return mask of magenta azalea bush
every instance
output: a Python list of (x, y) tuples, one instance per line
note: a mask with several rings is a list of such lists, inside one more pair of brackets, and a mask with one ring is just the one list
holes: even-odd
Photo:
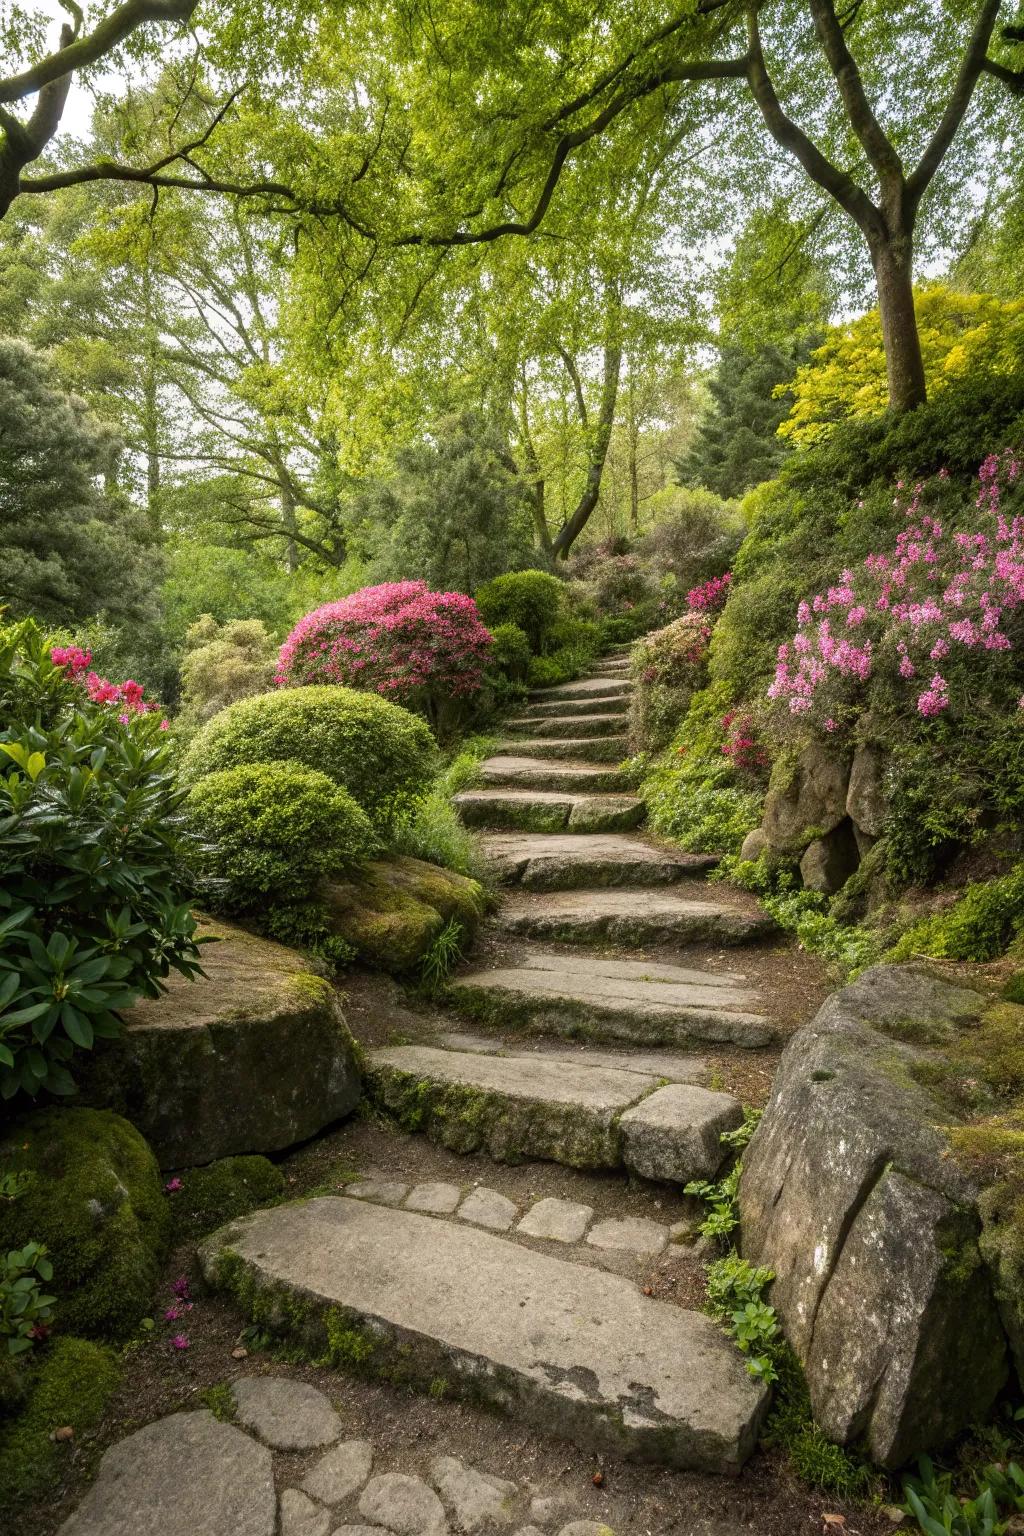
[(712, 578), (702, 584), (690, 589), (687, 594), (687, 603), (690, 611), (703, 612), (713, 612), (723, 608), (727, 599), (732, 578), (731, 572), (727, 571), (721, 576)]
[(785, 702), (791, 714), (807, 717), (830, 732), (837, 728), (843, 711), (859, 704), (868, 681), (885, 673), (909, 693), (918, 715), (926, 720), (944, 714), (955, 701), (954, 673), (959, 674), (960, 701), (966, 703), (999, 658), (1014, 647), (1024, 595), (1024, 515), (1004, 510), (1012, 490), (1022, 484), (1022, 460), (1014, 451), (987, 458), (979, 473), (978, 524), (972, 531), (952, 531), (940, 513), (948, 479), (945, 471), (909, 490), (899, 483), (895, 504), (906, 512), (907, 524), (890, 553), (869, 553), (859, 571), (844, 570), (837, 585), (799, 605), (797, 631), (792, 641), (781, 646), (769, 697)]
[(483, 668), (494, 640), (481, 620), (474, 600), (458, 592), (432, 592), (424, 581), (403, 581), (364, 588), (344, 599), (324, 605), (302, 618), (281, 647), (276, 681), (279, 686), (333, 683), (370, 691), (428, 715), (435, 724), (443, 722), (480, 691), (483, 684)]

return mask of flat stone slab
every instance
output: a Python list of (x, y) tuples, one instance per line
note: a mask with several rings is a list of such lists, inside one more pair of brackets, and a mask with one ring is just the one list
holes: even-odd
[(378, 1179), (363, 1179), (350, 1184), (345, 1192), (351, 1198), (368, 1200), (382, 1205), (397, 1206), (403, 1204), (409, 1193), (409, 1185), (400, 1182)]
[(330, 1536), (332, 1519), (328, 1511), (320, 1506), (301, 1490), (290, 1488), (281, 1493), (279, 1505), (280, 1536)]
[[(701, 1082), (708, 1072), (707, 1062), (699, 1056), (670, 1051), (642, 1050), (622, 1051), (563, 1047), (546, 1043), (528, 1054), (541, 1054), (548, 1060), (576, 1062), (580, 1064), (607, 1067), (675, 1082)], [(492, 1055), (524, 1055), (528, 1053), (521, 1047), (512, 1049), (498, 1037), (489, 1037), (453, 1031), (438, 1036), (436, 1042), (442, 1049)]]
[(523, 718), (542, 720), (546, 718), (562, 718), (574, 716), (613, 715), (626, 719), (624, 712), (628, 700), (622, 696), (603, 691), (599, 694), (553, 699), (543, 702), (532, 701), (528, 704)]
[(534, 760), (560, 759), (570, 759), (603, 764), (618, 763), (629, 755), (629, 740), (626, 734), (608, 736), (585, 736), (549, 739), (538, 737), (522, 741), (509, 740), (496, 743), (499, 753), (515, 756), (525, 752)]
[(277, 1503), (271, 1452), (230, 1424), (219, 1422), (208, 1410), (175, 1414), (149, 1424), (105, 1452), (96, 1479), (76, 1511), (60, 1528), (61, 1536), (229, 1536), (275, 1536), (277, 1529)]
[(597, 763), (554, 758), (546, 760), (535, 756), (500, 753), (484, 761), (481, 767), (482, 782), (487, 786), (539, 789), (550, 791), (579, 791), (587, 793), (625, 792), (629, 787), (626, 776), (618, 769)]
[(550, 790), (491, 787), (460, 792), (451, 799), (464, 823), (470, 826), (498, 829), (528, 829), (538, 831), (578, 830), (583, 833), (624, 831), (639, 825), (646, 815), (645, 803), (634, 795), (619, 793), (595, 795)]
[(573, 739), (578, 737), (623, 736), (628, 722), (627, 714), (616, 711), (612, 713), (573, 714), (567, 712), (557, 715), (544, 714), (513, 718), (506, 722), (508, 729), (514, 734), (526, 737)]
[(652, 1180), (686, 1183), (692, 1180), (713, 1178), (725, 1160), (726, 1151), (721, 1142), (722, 1134), (737, 1128), (743, 1121), (742, 1107), (733, 1096), (695, 1085), (675, 1083), (660, 1089), (623, 1114), (620, 1125), (624, 1141), (624, 1157), (632, 1171)]
[[(213, 1235), (201, 1247), (202, 1266), (209, 1283), (228, 1285), (238, 1297), (273, 1291), (302, 1298), (307, 1336), (317, 1317), (336, 1307), (370, 1346), (361, 1368), (389, 1372), (399, 1366), (410, 1385), (428, 1386), (437, 1376), (543, 1431), (572, 1438), (584, 1447), (686, 1469), (736, 1474), (753, 1449), (767, 1401), (766, 1390), (748, 1375), (742, 1356), (709, 1317), (641, 1295), (631, 1280), (522, 1246), (467, 1225), (333, 1196), (260, 1210)], [(381, 1524), (381, 1505), (367, 1498), (372, 1481), (359, 1501), (361, 1518)], [(131, 1530), (156, 1530), (155, 1522), (145, 1521)], [(221, 1522), (220, 1532), (242, 1527)]]
[(629, 1252), (639, 1258), (656, 1256), (667, 1246), (669, 1235), (668, 1229), (660, 1223), (645, 1218), (628, 1217), (624, 1218), (612, 1218), (596, 1223), (591, 1229), (587, 1237), (587, 1243), (600, 1250)]
[(252, 1431), (267, 1445), (276, 1450), (309, 1450), (332, 1444), (338, 1440), (342, 1432), (341, 1421), (325, 1395), (307, 1383), (283, 1377), (241, 1377), (231, 1388), (239, 1424)]
[(593, 676), (547, 688), (535, 690), (529, 695), (531, 701), (547, 701), (581, 697), (586, 698), (594, 696), (627, 696), (631, 691), (631, 683), (626, 679)]
[(485, 834), (481, 840), (483, 855), (496, 876), (503, 881), (537, 891), (577, 890), (589, 887), (649, 886), (670, 883), (715, 866), (718, 860), (712, 856), (690, 855), (623, 834), (559, 834), (543, 835), (527, 832)]
[(426, 1182), (414, 1187), (405, 1202), (406, 1209), (421, 1211), (434, 1214), (450, 1214), (455, 1211), (462, 1197), (462, 1190), (454, 1184), (441, 1182)]
[[(529, 896), (512, 893), (503, 901), (499, 919), (505, 931), (535, 938), (559, 939), (566, 942), (611, 942), (631, 947), (668, 941), (687, 943), (707, 942), (732, 946), (766, 940), (776, 933), (775, 923), (764, 914), (747, 912), (692, 892), (654, 888), (640, 889), (609, 889), (540, 892)], [(696, 872), (691, 866), (684, 873)]]
[(329, 982), (310, 971), (307, 957), (225, 922), (202, 921), (200, 934), (218, 940), (202, 947), (204, 976), (193, 982), (172, 970), (166, 981), (167, 991), (158, 998), (144, 1000), (124, 1012), (124, 1030), (99, 1051), (82, 1054), (79, 1102), (114, 1110), (137, 1126), (165, 1169), (205, 1164), (229, 1155), (278, 1151), (305, 1140), (352, 1111), (360, 1098), (360, 1081), (353, 1042), (346, 1027), (336, 991)]
[(387, 1473), (372, 1479), (365, 1489), (359, 1501), (359, 1512), (366, 1518), (384, 1526), (396, 1536), (448, 1536), (444, 1508), (436, 1495), (421, 1478), (395, 1473)]
[(769, 1018), (753, 1010), (758, 1000), (750, 990), (722, 985), (718, 978), (706, 985), (700, 972), (642, 961), (615, 961), (527, 951), (516, 963), (460, 975), (449, 984), (448, 996), (456, 1006), (490, 1023), (513, 1024), (536, 1031), (653, 1043), (681, 1042), (690, 1039), (760, 1048), (774, 1039), (777, 1032)]
[(469, 1536), (476, 1536), (477, 1532), (511, 1526), (513, 1518), (509, 1505), (518, 1491), (516, 1483), (474, 1470), (457, 1457), (444, 1456), (434, 1459), (429, 1470), (430, 1480), (453, 1515), (457, 1529)]
[(364, 1485), (369, 1478), (373, 1462), (373, 1452), (369, 1441), (359, 1439), (342, 1442), (329, 1449), (307, 1473), (302, 1482), (300, 1490), (323, 1505), (336, 1505), (348, 1498)]
[(551, 1197), (538, 1201), (520, 1221), (516, 1230), (522, 1235), (566, 1243), (577, 1243), (582, 1239), (594, 1215), (593, 1208), (570, 1200)]
[(452, 1150), (467, 1152), (483, 1149), (502, 1162), (541, 1157), (574, 1167), (598, 1168), (622, 1165), (618, 1116), (659, 1083), (657, 1077), (537, 1054), (500, 1056), (448, 1051), (419, 1045), (377, 1049), (368, 1055), (366, 1078), (370, 1100)]
[(457, 1212), (459, 1218), (472, 1224), (498, 1232), (508, 1231), (518, 1215), (518, 1209), (514, 1203), (499, 1192), (481, 1185), (468, 1195)]

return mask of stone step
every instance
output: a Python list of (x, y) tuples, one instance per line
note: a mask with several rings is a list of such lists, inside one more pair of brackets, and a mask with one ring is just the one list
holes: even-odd
[(628, 676), (630, 671), (630, 658), (625, 656), (599, 661), (593, 666), (591, 676)]
[(616, 961), (554, 953), (528, 951), (509, 964), (456, 976), (447, 987), (451, 1003), (474, 1018), (491, 1024), (512, 1025), (535, 1031), (600, 1040), (626, 1040), (647, 1044), (679, 1044), (702, 1041), (757, 1048), (775, 1041), (778, 1032), (770, 1019), (756, 1010), (759, 1000), (753, 990), (724, 981), (714, 973), (643, 961)]
[(514, 755), (526, 751), (531, 758), (539, 760), (572, 758), (582, 761), (602, 764), (619, 763), (628, 755), (629, 747), (628, 737), (624, 734), (604, 737), (596, 736), (546, 739), (542, 737), (522, 740), (507, 740), (496, 742), (497, 752)]
[(680, 1468), (735, 1475), (753, 1450), (767, 1403), (767, 1390), (750, 1376), (740, 1353), (708, 1316), (642, 1295), (635, 1283), (625, 1277), (524, 1247), (469, 1225), (339, 1197), (323, 1197), (261, 1210), (218, 1231), (201, 1246), (201, 1263), (209, 1284), (232, 1293), (250, 1314), (313, 1352), (425, 1391), (438, 1382), (547, 1433), (570, 1438), (586, 1449)]
[(535, 721), (554, 717), (606, 715), (615, 715), (625, 719), (624, 708), (629, 701), (618, 695), (605, 696), (596, 694), (592, 696), (562, 698), (555, 700), (529, 700), (523, 717)]
[(485, 788), (457, 793), (451, 801), (467, 826), (512, 830), (522, 829), (540, 832), (555, 832), (567, 829), (578, 833), (613, 832), (628, 830), (640, 824), (646, 812), (645, 802), (634, 796), (626, 794), (591, 795), (529, 789)]
[(671, 883), (716, 866), (716, 856), (690, 854), (649, 844), (640, 837), (611, 834), (540, 834), (520, 832), (487, 834), (481, 838), (482, 853), (497, 879), (538, 891), (575, 890), (588, 887), (645, 886)]
[(627, 776), (617, 769), (599, 764), (557, 758), (545, 761), (535, 756), (508, 754), (498, 754), (484, 761), (481, 767), (481, 777), (484, 785), (557, 791), (583, 791), (589, 793), (623, 792), (630, 788)]
[(541, 718), (521, 717), (512, 718), (505, 723), (509, 731), (522, 737), (559, 738), (595, 737), (606, 736), (623, 737), (628, 719), (627, 715), (611, 714), (545, 716)]
[(656, 1075), (609, 1066), (587, 1058), (511, 1052), (491, 1055), (425, 1046), (401, 1046), (370, 1051), (366, 1069), (367, 1092), (372, 1102), (396, 1117), (406, 1129), (424, 1132), (447, 1149), (462, 1153), (486, 1152), (498, 1162), (544, 1159), (579, 1169), (625, 1168), (646, 1177), (679, 1183), (714, 1177), (725, 1159), (720, 1135), (742, 1124), (742, 1109), (736, 1099), (697, 1084), (676, 1082), (667, 1088)]
[(629, 948), (671, 941), (682, 943), (746, 944), (770, 939), (777, 927), (767, 915), (749, 912), (703, 898), (703, 889), (682, 889), (677, 885), (669, 889), (649, 888), (561, 891), (523, 895), (513, 893), (504, 898), (498, 918), (504, 930), (517, 936), (552, 940), (565, 943), (612, 942)]
[(529, 695), (531, 701), (542, 702), (546, 701), (601, 696), (627, 696), (631, 690), (631, 684), (627, 679), (596, 677), (588, 677), (571, 682), (533, 691)]

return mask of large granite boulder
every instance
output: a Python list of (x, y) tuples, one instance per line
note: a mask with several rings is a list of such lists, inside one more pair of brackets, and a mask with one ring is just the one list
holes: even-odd
[(830, 833), (845, 819), (851, 757), (837, 745), (812, 742), (803, 749), (794, 764), (782, 758), (775, 766), (764, 805), (762, 831), (768, 848), (777, 853), (800, 853), (810, 841)]
[(881, 748), (866, 743), (856, 750), (851, 764), (846, 806), (847, 812), (859, 833), (870, 838), (877, 838), (883, 834), (887, 807), (884, 782), (885, 761)]
[(361, 1086), (355, 1048), (331, 983), (310, 971), (304, 956), (226, 923), (206, 921), (201, 935), (217, 940), (202, 948), (204, 976), (193, 982), (172, 973), (166, 994), (126, 1011), (122, 1035), (83, 1059), (79, 1075), (83, 1102), (109, 1106), (132, 1122), (148, 1141), (163, 1169), (198, 1165), (236, 1154), (284, 1150), (351, 1112), (359, 1099)]
[(364, 962), (396, 974), (414, 969), (449, 922), (455, 920), (467, 935), (473, 931), (485, 908), (484, 888), (476, 881), (416, 858), (395, 856), (383, 861), (370, 861), (347, 881), (331, 883), (325, 888), (324, 897), (334, 930), (355, 948)]
[(987, 1413), (1008, 1376), (1008, 1345), (991, 1279), (980, 1252), (979, 1187), (951, 1150), (958, 1119), (928, 1085), (942, 1080), (943, 1051), (954, 1048), (963, 1028), (975, 1029), (991, 1008), (985, 996), (935, 977), (922, 968), (886, 966), (867, 971), (855, 984), (830, 997), (813, 1021), (798, 1032), (784, 1053), (768, 1108), (745, 1156), (740, 1191), (743, 1254), (777, 1274), (770, 1298), (804, 1367), (816, 1421), (839, 1444), (863, 1442), (881, 1465), (895, 1466), (948, 1439)]

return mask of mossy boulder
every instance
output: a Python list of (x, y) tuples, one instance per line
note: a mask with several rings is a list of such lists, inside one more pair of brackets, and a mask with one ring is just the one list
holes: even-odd
[[(0, 1418), (0, 1511), (29, 1498), (40, 1498), (57, 1489), (63, 1472), (86, 1434), (97, 1425), (119, 1380), (120, 1370), (112, 1351), (92, 1341), (61, 1336), (24, 1367), (26, 1393), (24, 1403), (12, 1417)], [(71, 1441), (53, 1441), (53, 1430), (69, 1426), (74, 1432)]]
[(1011, 1355), (1023, 1342), (1020, 1244), (998, 1228), (1014, 1221), (1018, 1205), (986, 1194), (986, 1181), (999, 1176), (998, 1159), (983, 1167), (988, 1134), (980, 1138), (970, 1103), (989, 1081), (995, 1094), (1024, 1089), (1024, 1009), (992, 1000), (923, 966), (877, 966), (828, 999), (815, 1018), (794, 1036), (782, 1058), (768, 1108), (744, 1158), (739, 1198), (744, 1256), (775, 1271), (770, 1298), (805, 1372), (815, 1419), (827, 1436), (841, 1445), (864, 1444), (875, 1461), (892, 1468), (940, 1446), (989, 1413), (1006, 1381)]
[(203, 921), (199, 935), (217, 940), (202, 948), (203, 977), (193, 982), (172, 972), (166, 994), (128, 1010), (122, 1035), (83, 1060), (81, 1091), (88, 1102), (112, 1105), (144, 1133), (163, 1168), (182, 1168), (240, 1154), (284, 1150), (350, 1113), (362, 1091), (355, 1046), (346, 1026), (336, 992), (327, 980), (311, 972), (303, 955), (225, 922)]
[(837, 745), (812, 742), (794, 759), (784, 756), (776, 762), (765, 801), (761, 828), (768, 847), (778, 853), (801, 855), (809, 843), (830, 833), (845, 819), (851, 760), (849, 754)]
[(81, 1108), (46, 1108), (17, 1119), (0, 1140), (0, 1166), (29, 1174), (24, 1193), (14, 1200), (0, 1202), (0, 1245), (4, 1252), (34, 1240), (47, 1246), (55, 1274), (48, 1288), (58, 1299), (54, 1318), (61, 1331), (116, 1339), (128, 1335), (150, 1308), (160, 1261), (168, 1243), (170, 1217), (155, 1156), (135, 1128), (113, 1112)]
[(279, 1198), (285, 1190), (285, 1180), (281, 1170), (259, 1154), (222, 1159), (208, 1166), (186, 1170), (181, 1177), (181, 1188), (174, 1192), (171, 1204), (176, 1238), (194, 1237), (211, 1232), (225, 1223)]
[(485, 908), (484, 890), (477, 881), (423, 861), (407, 857), (394, 857), (386, 861), (369, 862), (360, 873), (344, 883), (333, 883), (326, 888), (325, 899), (335, 931), (355, 947), (363, 961), (386, 971), (400, 973), (414, 969), (448, 922), (455, 919), (468, 934), (473, 931)]

